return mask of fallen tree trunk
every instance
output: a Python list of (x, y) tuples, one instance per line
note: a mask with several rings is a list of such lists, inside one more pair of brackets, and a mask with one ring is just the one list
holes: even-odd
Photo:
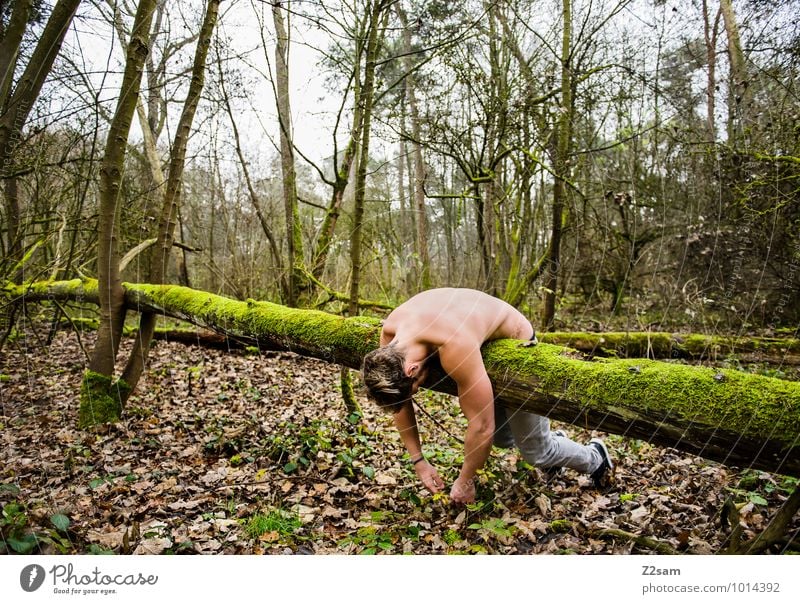
[[(672, 447), (726, 464), (800, 476), (800, 384), (731, 370), (720, 370), (647, 360), (623, 360), (596, 358), (588, 362), (575, 350), (549, 344), (531, 347), (512, 340), (499, 340), (483, 346), (483, 357), (499, 403), (584, 427), (641, 439), (657, 445)], [(293, 309), (266, 302), (248, 300), (243, 302), (178, 286), (125, 284), (125, 298), (128, 309), (153, 311), (199, 325), (266, 350), (285, 350), (358, 369), (364, 355), (378, 345), (380, 321), (366, 317), (342, 317), (319, 311)], [(44, 300), (49, 298), (97, 302), (97, 281), (73, 281), (4, 287), (3, 292), (9, 299)], [(454, 384), (440, 372), (433, 371), (425, 387), (454, 394)]]
[(719, 361), (732, 356), (744, 363), (764, 362), (784, 365), (800, 365), (800, 338), (778, 338), (692, 334), (682, 335), (663, 332), (549, 332), (539, 334), (540, 341), (570, 347), (594, 356), (635, 358), (704, 360)]

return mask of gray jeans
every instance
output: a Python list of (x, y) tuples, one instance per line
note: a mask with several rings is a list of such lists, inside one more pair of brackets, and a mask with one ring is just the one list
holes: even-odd
[(503, 448), (510, 448), (516, 445), (527, 462), (540, 468), (563, 467), (572, 468), (579, 472), (590, 474), (602, 464), (602, 457), (595, 447), (578, 444), (566, 437), (553, 434), (550, 430), (550, 422), (547, 418), (523, 411), (507, 409), (495, 404), (495, 430), (493, 445)]

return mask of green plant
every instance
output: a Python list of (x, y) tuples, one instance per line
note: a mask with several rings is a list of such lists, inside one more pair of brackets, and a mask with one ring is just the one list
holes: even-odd
[[(31, 554), (43, 544), (50, 544), (61, 553), (69, 553), (72, 549), (72, 545), (69, 539), (68, 532), (71, 522), (68, 516), (60, 513), (53, 514), (49, 518), (50, 526), (43, 530), (34, 531), (30, 524), (30, 520), (26, 505), (13, 501), (3, 506), (0, 516), (0, 553), (10, 553), (9, 550), (19, 554)], [(0, 485), (0, 491), (15, 495), (19, 495), (19, 489), (14, 485)]]
[(514, 528), (501, 519), (497, 518), (489, 518), (477, 523), (470, 524), (467, 528), (477, 530), (479, 535), (484, 541), (488, 541), (492, 538), (507, 538), (512, 536)]
[(394, 543), (397, 539), (397, 536), (390, 532), (379, 531), (377, 527), (373, 526), (369, 526), (359, 528), (354, 535), (350, 535), (336, 543), (340, 547), (351, 545), (355, 545), (360, 555), (374, 555), (380, 550), (388, 552), (394, 549)]
[(309, 467), (319, 451), (331, 450), (332, 446), (332, 430), (330, 424), (324, 420), (314, 420), (303, 426), (288, 422), (282, 423), (274, 435), (268, 437), (264, 450), (265, 455), (278, 463), (285, 462), (283, 468), (286, 473), (291, 473), (302, 467)]
[(736, 487), (727, 489), (739, 500), (743, 499), (757, 505), (765, 506), (769, 503), (766, 497), (777, 492), (788, 494), (794, 491), (800, 483), (800, 479), (786, 476), (772, 476), (763, 472), (750, 470), (742, 473)]
[(286, 538), (294, 535), (295, 531), (302, 526), (302, 522), (297, 514), (279, 508), (268, 511), (266, 514), (257, 514), (251, 517), (245, 524), (245, 531), (251, 539), (256, 539), (268, 533), (275, 533), (277, 537)]
[(20, 554), (31, 554), (38, 545), (38, 539), (36, 534), (30, 530), (27, 512), (24, 506), (16, 502), (12, 502), (3, 506), (2, 513), (0, 517), (0, 553), (8, 553), (8, 549)]

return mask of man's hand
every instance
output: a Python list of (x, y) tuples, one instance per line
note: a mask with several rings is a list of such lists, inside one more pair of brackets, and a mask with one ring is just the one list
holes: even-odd
[(444, 483), (433, 466), (424, 460), (415, 465), (416, 474), (428, 491), (434, 494), (441, 492), (444, 487)]
[(476, 494), (475, 484), (473, 480), (464, 481), (460, 478), (456, 480), (451, 489), (450, 498), (452, 503), (461, 504), (467, 504), (474, 503)]

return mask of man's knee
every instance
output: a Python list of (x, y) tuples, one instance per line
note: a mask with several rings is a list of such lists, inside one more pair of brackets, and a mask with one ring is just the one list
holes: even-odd
[(549, 435), (545, 438), (539, 439), (527, 439), (525, 443), (519, 448), (524, 459), (533, 466), (542, 467), (548, 467), (552, 464), (552, 460), (557, 457), (558, 445), (554, 438)]

